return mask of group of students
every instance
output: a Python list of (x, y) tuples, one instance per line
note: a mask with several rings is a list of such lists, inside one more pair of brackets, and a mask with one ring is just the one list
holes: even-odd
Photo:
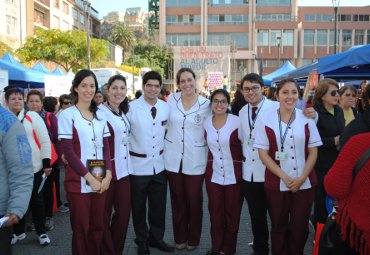
[[(181, 68), (176, 74), (176, 81), (180, 91), (169, 95), (167, 102), (158, 99), (162, 85), (162, 77), (156, 71), (149, 71), (143, 77), (143, 96), (128, 103), (126, 79), (120, 75), (111, 76), (107, 86), (107, 101), (98, 106), (94, 99), (98, 86), (96, 77), (91, 70), (79, 70), (72, 83), (71, 94), (75, 104), (58, 114), (57, 142), (60, 156), (67, 163), (64, 183), (69, 205), (72, 230), (72, 254), (122, 254), (131, 211), (139, 255), (149, 255), (151, 247), (167, 252), (196, 249), (200, 242), (202, 226), (203, 181), (206, 187), (211, 224), (211, 246), (206, 255), (235, 254), (243, 198), (247, 201), (250, 215), (253, 235), (253, 254), (269, 254), (268, 213), (271, 221), (271, 253), (280, 255), (302, 254), (308, 235), (308, 224), (315, 199), (315, 221), (325, 220), (322, 201), (326, 193), (323, 184), (325, 176), (338, 154), (339, 138), (344, 128), (343, 112), (337, 106), (339, 100), (338, 85), (334, 80), (327, 79), (320, 82), (315, 95), (316, 107), (303, 110), (296, 109), (300, 89), (293, 79), (281, 80), (276, 91), (278, 102), (271, 101), (263, 96), (263, 79), (255, 73), (245, 75), (241, 82), (241, 92), (247, 103), (236, 116), (230, 113), (230, 96), (225, 89), (216, 89), (208, 99), (196, 94), (196, 75), (190, 68)], [(31, 201), (31, 205), (36, 231), (40, 237), (40, 245), (46, 234), (42, 210), (37, 209), (39, 198), (38, 188), (44, 175), (50, 174), (50, 143), (42, 140), (48, 133), (45, 127), (35, 129), (41, 145), (35, 161), (35, 181)], [(171, 246), (164, 241), (167, 183), (169, 184), (172, 212), (172, 222), (175, 245)], [(6, 98), (10, 110), (19, 117), (23, 97), (14, 92)], [(89, 167), (91, 162), (103, 162), (105, 171), (101, 178), (97, 178)], [(42, 122), (40, 116), (29, 111), (34, 122)], [(33, 136), (31, 128), (27, 133)]]

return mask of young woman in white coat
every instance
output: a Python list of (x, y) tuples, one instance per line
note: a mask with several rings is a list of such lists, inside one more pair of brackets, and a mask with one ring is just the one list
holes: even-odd
[(165, 140), (165, 167), (167, 171), (170, 189), (175, 247), (180, 250), (183, 249), (193, 250), (199, 245), (202, 225), (202, 205), (203, 201), (202, 190), (208, 150), (204, 135), (203, 121), (212, 114), (209, 105), (209, 100), (196, 94), (196, 77), (194, 72), (188, 68), (181, 68), (177, 73), (176, 78), (177, 84), (181, 92), (171, 94), (168, 98), (168, 103), (170, 110), (170, 115), (167, 127), (167, 132)]

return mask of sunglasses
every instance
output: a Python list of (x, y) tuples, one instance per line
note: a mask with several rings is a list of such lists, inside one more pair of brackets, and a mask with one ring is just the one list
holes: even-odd
[(331, 97), (332, 96), (336, 96), (338, 94), (339, 96), (339, 90), (334, 90), (330, 92)]
[(355, 99), (356, 95), (355, 94), (347, 93), (343, 95), (347, 96), (345, 97), (354, 97)]
[(73, 103), (70, 101), (65, 101), (64, 100), (63, 105), (69, 105)]

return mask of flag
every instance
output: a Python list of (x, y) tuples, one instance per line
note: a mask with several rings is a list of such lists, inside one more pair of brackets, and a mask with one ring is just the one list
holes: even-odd
[(259, 69), (259, 75), (262, 76), (263, 76), (263, 71), (264, 67), (263, 62), (263, 49), (261, 49), (261, 55)]

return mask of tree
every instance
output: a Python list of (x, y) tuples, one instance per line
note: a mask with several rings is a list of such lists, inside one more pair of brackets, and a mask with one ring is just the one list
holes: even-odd
[[(25, 38), (27, 39), (23, 47), (17, 50), (17, 53), (21, 60), (26, 62), (31, 61), (44, 60), (53, 62), (63, 67), (66, 71), (73, 70), (74, 72), (82, 68), (86, 68), (87, 64), (87, 37), (86, 33), (78, 30), (66, 31), (57, 30), (57, 29), (46, 30), (36, 27), (34, 36)], [(91, 39), (90, 43), (91, 61), (92, 63), (106, 59), (109, 55), (109, 45), (107, 41), (96, 39)]]
[(112, 42), (122, 47), (123, 49), (123, 59), (125, 59), (125, 52), (129, 51), (132, 47), (133, 43), (135, 42), (135, 38), (134, 34), (126, 24), (122, 22), (120, 22), (113, 25), (109, 39)]
[(9, 52), (10, 53), (12, 53), (12, 48), (5, 43), (0, 41), (0, 57), (4, 56), (5, 54)]

